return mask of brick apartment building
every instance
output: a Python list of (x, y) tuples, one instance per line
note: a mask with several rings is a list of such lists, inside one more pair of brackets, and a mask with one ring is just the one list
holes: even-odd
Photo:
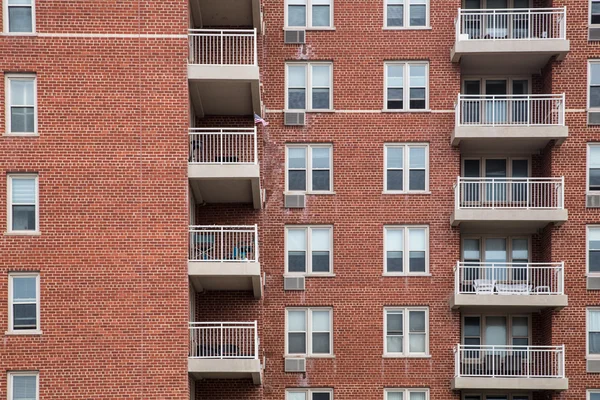
[[(7, 204), (0, 221), (6, 228), (0, 242), (0, 328), (5, 331), (1, 354), (0, 395), (12, 400), (64, 399), (341, 400), (485, 400), (600, 399), (600, 65), (600, 0), (199, 0), (181, 1), (117, 0), (2, 0), (0, 107), (0, 203)], [(255, 124), (253, 113), (265, 118), (269, 125)]]

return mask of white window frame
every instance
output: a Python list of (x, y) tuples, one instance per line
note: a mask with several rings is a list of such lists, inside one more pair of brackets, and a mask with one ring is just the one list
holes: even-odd
[[(26, 235), (36, 235), (40, 233), (40, 229), (39, 210), (40, 206), (39, 191), (39, 174), (19, 173), (11, 173), (7, 175), (7, 232), (11, 234)], [(13, 179), (30, 179), (35, 177), (35, 194), (36, 198), (35, 205), (35, 220), (36, 225), (35, 230), (13, 230), (12, 227), (13, 218), (12, 211), (12, 183)]]
[(587, 307), (586, 310), (586, 328), (585, 332), (586, 348), (586, 359), (589, 359), (596, 360), (600, 359), (600, 354), (591, 354), (589, 350), (589, 337), (590, 329), (589, 331), (590, 326), (589, 322), (590, 318), (590, 311), (600, 312), (600, 307)]
[[(334, 88), (333, 75), (333, 62), (289, 62), (285, 64), (285, 110), (291, 112), (330, 112), (334, 111), (333, 108)], [(312, 66), (329, 66), (330, 80), (329, 95), (329, 107), (326, 109), (312, 109), (312, 91), (313, 87), (312, 80)], [(305, 80), (306, 84), (305, 93), (306, 98), (305, 101), (306, 109), (289, 109), (289, 100), (288, 96), (289, 84), (288, 75), (289, 77), (288, 68), (291, 66), (305, 66)]]
[[(334, 246), (333, 225), (285, 225), (285, 242), (284, 246), (285, 262), (285, 276), (334, 276), (333, 267), (333, 251)], [(289, 272), (288, 267), (288, 235), (289, 229), (304, 229), (305, 233), (306, 247), (306, 272)], [(329, 229), (330, 251), (329, 259), (330, 271), (328, 272), (312, 272), (312, 229)]]
[(600, 194), (600, 190), (596, 191), (590, 191), (590, 160), (591, 150), (590, 152), (591, 147), (599, 147), (600, 149), (600, 142), (588, 142), (586, 148), (586, 193), (591, 194)]
[(587, 85), (586, 92), (587, 90), (586, 106), (586, 110), (600, 112), (600, 107), (591, 107), (590, 104), (590, 99), (591, 77), (591, 65), (594, 64), (600, 64), (600, 59), (588, 59), (587, 68)]
[[(8, 276), (9, 277), (8, 294), (8, 329), (7, 334), (20, 334), (24, 335), (41, 334), (41, 323), (40, 319), (41, 315), (40, 286), (40, 272), (10, 272)], [(13, 283), (15, 277), (21, 277), (36, 278), (36, 329), (30, 330), (14, 329), (13, 300), (14, 287)]]
[[(329, 307), (290, 307), (285, 309), (285, 357), (292, 358), (330, 358), (334, 356), (333, 345), (333, 308)], [(288, 315), (289, 311), (304, 311), (306, 318), (306, 354), (290, 354), (288, 346)], [(329, 332), (330, 344), (329, 342), (330, 353), (325, 354), (321, 353), (313, 354), (312, 349), (312, 336), (313, 332), (312, 327), (312, 313), (315, 311), (329, 311), (330, 319)]]
[(590, 229), (599, 229), (600, 231), (600, 225), (599, 225), (589, 224), (591, 225), (586, 225), (586, 247), (585, 251), (586, 261), (586, 276), (599, 277), (600, 277), (600, 272), (590, 272), (589, 267), (589, 253), (590, 249), (589, 247), (590, 233)]
[(9, 371), (7, 375), (7, 396), (8, 400), (13, 400), (13, 378), (16, 376), (35, 376), (36, 380), (36, 400), (39, 400), (40, 396), (39, 389), (39, 371)]
[(312, 393), (328, 393), (330, 397), (329, 396), (329, 400), (333, 400), (333, 389), (329, 388), (286, 388), (286, 395), (284, 399), (289, 400), (289, 393), (305, 393), (305, 400), (312, 400)]
[(8, 35), (23, 36), (32, 35), (36, 35), (36, 9), (35, 0), (31, 0), (32, 16), (32, 32), (9, 32), (9, 25), (8, 0), (3, 0), (3, 34)]
[(330, 20), (328, 26), (312, 26), (312, 12), (313, 0), (304, 0), (306, 9), (306, 26), (288, 26), (288, 20), (289, 12), (288, 7), (290, 4), (290, 0), (285, 0), (284, 11), (284, 29), (298, 30), (302, 29), (307, 30), (312, 30), (316, 31), (323, 30), (335, 30), (334, 23), (334, 0), (329, 0), (330, 14)]
[(590, 0), (588, 3), (588, 23), (590, 27), (596, 27), (600, 26), (600, 24), (592, 24), (592, 3), (596, 2), (600, 3), (600, 0)]
[[(38, 116), (37, 81), (37, 75), (32, 73), (10, 73), (5, 75), (5, 116), (6, 114), (5, 123), (5, 136), (38, 136)], [(33, 80), (34, 96), (34, 132), (12, 132), (11, 125), (11, 84), (11, 80)]]
[[(429, 345), (430, 330), (429, 321), (429, 307), (410, 306), (410, 307), (384, 307), (383, 330), (383, 341), (384, 352), (383, 356), (387, 358), (430, 358)], [(397, 312), (402, 311), (403, 323), (403, 353), (387, 352), (387, 316), (388, 312)], [(409, 325), (410, 321), (409, 314), (410, 311), (425, 311), (425, 353), (418, 353), (410, 352), (410, 343), (409, 341), (410, 335), (409, 331), (410, 327)]]
[(591, 400), (591, 394), (600, 394), (600, 389), (588, 389), (586, 392), (586, 400)]
[[(429, 185), (429, 173), (430, 169), (429, 156), (429, 143), (384, 143), (384, 174), (383, 181), (384, 187), (383, 194), (430, 194)], [(403, 148), (403, 190), (387, 190), (387, 173), (388, 169), (387, 165), (388, 157), (388, 148)], [(425, 186), (424, 190), (409, 190), (410, 166), (410, 148), (425, 148)]]
[[(429, 267), (429, 255), (430, 251), (429, 236), (429, 225), (385, 225), (383, 235), (384, 240), (383, 267), (383, 276), (430, 276)], [(409, 265), (410, 259), (409, 254), (410, 250), (409, 243), (410, 240), (409, 235), (409, 229), (425, 229), (425, 272), (409, 272)], [(403, 230), (403, 272), (387, 272), (387, 232), (390, 230)]]
[(410, 0), (404, 0), (403, 9), (403, 17), (404, 25), (400, 27), (401, 26), (387, 26), (387, 16), (388, 0), (384, 0), (384, 7), (383, 16), (384, 14), (383, 26), (384, 30), (424, 30), (431, 29), (430, 22), (430, 0), (426, 0), (425, 4), (426, 8), (426, 21), (425, 26), (410, 26)]
[[(429, 74), (429, 61), (386, 61), (384, 64), (384, 99), (383, 112), (430, 112), (429, 105), (429, 93), (430, 89)], [(387, 69), (388, 65), (402, 65), (404, 69), (403, 72), (403, 109), (388, 109), (388, 84)], [(410, 65), (425, 65), (425, 108), (421, 109), (410, 109), (410, 103)]]
[(429, 388), (420, 388), (414, 387), (416, 388), (385, 388), (384, 391), (384, 399), (382, 400), (388, 400), (388, 393), (403, 393), (402, 399), (405, 400), (410, 400), (410, 393), (413, 392), (425, 392), (425, 400), (429, 400)]
[(461, 344), (465, 344), (465, 318), (470, 317), (475, 317), (479, 318), (480, 324), (480, 346), (486, 346), (485, 342), (487, 341), (486, 332), (486, 317), (502, 317), (506, 318), (506, 336), (507, 346), (511, 346), (514, 338), (523, 338), (519, 336), (513, 336), (513, 322), (514, 318), (528, 318), (528, 342), (530, 347), (532, 345), (533, 333), (532, 319), (531, 314), (513, 313), (493, 313), (466, 313), (461, 316)]
[[(285, 186), (286, 190), (285, 193), (296, 194), (334, 194), (333, 185), (333, 180), (334, 176), (333, 169), (333, 145), (326, 143), (318, 143), (296, 144), (291, 143), (286, 145), (285, 156)], [(289, 148), (304, 148), (306, 151), (306, 191), (289, 190), (289, 178), (288, 174), (289, 170)], [(312, 151), (316, 148), (325, 148), (329, 149), (330, 171), (329, 178), (330, 186), (329, 190), (312, 190), (312, 184), (313, 170), (321, 170), (317, 168), (313, 168), (312, 163)]]

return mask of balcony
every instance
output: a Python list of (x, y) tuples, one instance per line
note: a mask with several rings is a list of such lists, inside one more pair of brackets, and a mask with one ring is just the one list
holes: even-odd
[(217, 1), (211, 0), (190, 0), (189, 4), (190, 14), (192, 21), (192, 25), (196, 27), (209, 27), (214, 26), (225, 27), (255, 27), (260, 32), (262, 27), (261, 18), (260, 0), (221, 0)]
[(262, 205), (262, 195), (260, 185), (260, 167), (258, 162), (256, 126), (252, 128), (190, 128), (189, 133), (189, 154), (188, 175), (194, 196), (198, 203), (252, 203), (255, 209), (259, 209)]
[(473, 10), (459, 9), (459, 15), (455, 21), (456, 41), (451, 53), (452, 62), (460, 62), (462, 73), (467, 73), (506, 74), (506, 72), (527, 74), (536, 73), (554, 56), (561, 61), (569, 51), (570, 43), (566, 38), (566, 8), (499, 9), (481, 9)]
[(461, 226), (461, 232), (486, 232), (491, 233), (509, 230), (517, 230), (523, 234), (528, 233), (533, 233), (551, 223), (559, 225), (567, 221), (568, 213), (564, 206), (564, 178), (481, 178), (459, 177), (454, 187), (455, 193), (455, 209), (451, 217), (451, 226)]
[(479, 262), (457, 262), (455, 269), (455, 291), (449, 303), (453, 309), (463, 308), (474, 309), (484, 307), (518, 308), (520, 312), (531, 312), (546, 308), (560, 309), (567, 306), (568, 301), (564, 291), (564, 263), (512, 263), (506, 262), (501, 263)]
[(536, 152), (544, 148), (550, 141), (555, 140), (559, 145), (568, 135), (568, 128), (565, 124), (565, 94), (494, 95), (465, 95), (459, 94), (455, 109), (456, 120), (455, 129), (452, 135), (452, 145), (461, 147), (461, 151), (488, 151), (505, 152), (515, 148), (529, 152)]
[(568, 380), (565, 376), (564, 346), (521, 346), (459, 345), (454, 349), (455, 355), (455, 376), (452, 382), (452, 390), (474, 389), (505, 390), (568, 390)]
[(188, 274), (192, 283), (197, 291), (252, 291), (255, 298), (260, 299), (263, 293), (263, 289), (259, 259), (257, 225), (252, 226), (190, 226), (189, 239)]
[(262, 383), (262, 367), (258, 356), (259, 342), (257, 331), (257, 321), (247, 323), (243, 322), (189, 322), (190, 337), (188, 365), (188, 372), (196, 379), (252, 379), (254, 384), (258, 385)]
[(201, 118), (206, 115), (250, 115), (254, 113), (261, 114), (260, 110), (259, 69), (257, 59), (257, 38), (256, 29), (250, 30), (226, 30), (198, 29), (189, 31), (189, 47), (188, 76), (191, 99), (196, 116)]

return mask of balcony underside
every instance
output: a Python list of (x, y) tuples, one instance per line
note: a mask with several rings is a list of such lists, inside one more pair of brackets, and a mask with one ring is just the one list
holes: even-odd
[(516, 378), (500, 377), (496, 378), (488, 377), (456, 377), (452, 379), (451, 388), (454, 390), (459, 390), (472, 389), (483, 390), (487, 389), (492, 390), (537, 390), (562, 391), (568, 389), (568, 378), (530, 378), (522, 377)]
[(261, 114), (261, 106), (259, 82), (259, 68), (255, 66), (222, 66), (188, 65), (188, 74), (190, 94), (195, 113), (199, 118), (208, 115), (244, 115)]
[(461, 233), (497, 233), (505, 231), (515, 231), (523, 233), (535, 233), (550, 223), (560, 225), (568, 220), (568, 211), (565, 209), (474, 209), (456, 209), (451, 216), (451, 226), (460, 226)]
[(489, 126), (460, 126), (456, 127), (452, 135), (452, 145), (456, 146), (460, 146), (461, 152), (495, 151), (502, 153), (515, 150), (524, 151), (529, 153), (538, 151), (544, 148), (550, 141), (555, 140), (557, 144), (562, 143), (568, 136), (568, 126), (499, 126), (493, 127)]
[(486, 311), (507, 311), (507, 309), (517, 309), (521, 312), (534, 312), (546, 308), (550, 308), (560, 310), (568, 305), (568, 296), (564, 295), (550, 295), (540, 294), (518, 295), (477, 294), (454, 294), (450, 299), (450, 305), (452, 309), (473, 310), (480, 310), (484, 307)]
[(190, 280), (198, 292), (205, 291), (252, 291), (256, 299), (262, 298), (263, 292), (260, 263), (254, 262), (210, 262), (188, 261), (188, 273)]
[(259, 359), (212, 359), (188, 358), (188, 372), (196, 379), (252, 379), (254, 384), (259, 385), (262, 383), (262, 371)]
[(261, 28), (260, 0), (221, 0), (217, 1), (211, 0), (190, 0), (190, 9), (195, 27), (201, 27), (205, 28), (216, 27), (255, 27), (259, 33)]
[(570, 40), (555, 39), (521, 40), (499, 39), (501, 40), (461, 40), (456, 42), (451, 52), (452, 62), (461, 62), (461, 73), (466, 74), (485, 72), (487, 74), (505, 74), (509, 71), (515, 74), (526, 74), (537, 73), (547, 64), (551, 57), (556, 56), (558, 60), (562, 60), (570, 50)]
[(188, 167), (188, 175), (193, 193), (197, 203), (206, 203), (210, 204), (219, 203), (252, 203), (255, 209), (260, 209), (262, 206), (262, 195), (260, 185), (260, 167), (258, 164), (242, 165), (222, 165), (200, 164), (190, 164)]

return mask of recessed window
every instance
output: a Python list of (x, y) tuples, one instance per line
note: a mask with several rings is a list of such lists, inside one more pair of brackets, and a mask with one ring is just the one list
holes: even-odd
[(323, 28), (332, 28), (333, 13), (332, 10), (333, 0), (286, 0), (286, 10), (287, 14), (286, 21), (286, 27), (293, 28), (312, 28), (316, 29)]
[(384, 107), (386, 111), (405, 111), (424, 110), (428, 109), (428, 62), (387, 62), (385, 65), (385, 90), (384, 94), (385, 102)]
[(6, 16), (5, 23), (5, 31), (9, 33), (13, 33), (17, 34), (22, 33), (33, 33), (35, 30), (35, 9), (34, 0), (4, 0), (5, 7), (4, 11)]
[(16, 333), (32, 333), (40, 330), (40, 308), (39, 285), (40, 282), (38, 273), (11, 273), (9, 276), (9, 332)]
[(385, 400), (429, 400), (429, 390), (422, 388), (405, 389), (397, 388), (392, 389), (385, 389)]
[(384, 12), (385, 16), (385, 28), (426, 28), (429, 24), (429, 9), (429, 0), (385, 0), (385, 8)]
[(332, 103), (332, 63), (288, 63), (286, 66), (286, 110), (305, 110), (309, 111), (330, 110), (333, 108)]
[(591, 0), (590, 3), (590, 24), (595, 25), (600, 24), (600, 0)]
[(333, 228), (329, 226), (313, 226), (307, 227), (291, 226), (286, 228), (286, 273), (289, 274), (309, 275), (328, 274), (332, 273), (333, 256), (332, 252), (333, 232)]
[(385, 166), (384, 177), (384, 192), (389, 193), (398, 193), (427, 192), (429, 183), (428, 166), (429, 161), (428, 156), (428, 145), (419, 143), (411, 144), (392, 143), (384, 145), (384, 162)]
[(8, 175), (8, 232), (20, 233), (37, 232), (39, 228), (38, 178), (37, 175), (21, 174)]
[(327, 144), (313, 144), (309, 145), (286, 145), (286, 192), (327, 193), (332, 192), (333, 169), (332, 166), (332, 146)]
[(588, 191), (591, 192), (596, 192), (600, 193), (600, 143), (588, 143), (587, 149), (588, 149), (587, 157), (588, 169), (587, 173)]
[(596, 358), (600, 358), (600, 309), (596, 308), (587, 308), (587, 353), (589, 357)]
[(286, 355), (297, 356), (323, 356), (332, 355), (333, 340), (332, 331), (332, 309), (328, 308), (288, 308), (286, 311)]
[(428, 273), (428, 250), (429, 246), (428, 231), (428, 227), (424, 226), (386, 226), (384, 229), (384, 270), (385, 274), (396, 275), (422, 275)]
[(286, 389), (286, 400), (333, 400), (333, 390), (329, 389), (305, 388), (295, 388), (291, 389)]
[(410, 308), (386, 308), (384, 311), (384, 327), (385, 331), (384, 350), (384, 355), (395, 357), (422, 357), (428, 355), (428, 308)]
[(37, 117), (36, 96), (36, 79), (35, 75), (25, 74), (10, 74), (6, 76), (7, 117), (6, 120), (7, 127), (6, 128), (7, 134), (22, 135), (29, 135), (36, 134)]
[(588, 108), (597, 110), (600, 109), (600, 60), (591, 60), (588, 64)]
[(600, 389), (591, 389), (587, 391), (587, 400), (600, 400)]
[(587, 270), (588, 274), (600, 275), (600, 226), (587, 226)]
[(39, 376), (38, 372), (22, 371), (24, 372), (8, 372), (8, 400), (39, 400)]

